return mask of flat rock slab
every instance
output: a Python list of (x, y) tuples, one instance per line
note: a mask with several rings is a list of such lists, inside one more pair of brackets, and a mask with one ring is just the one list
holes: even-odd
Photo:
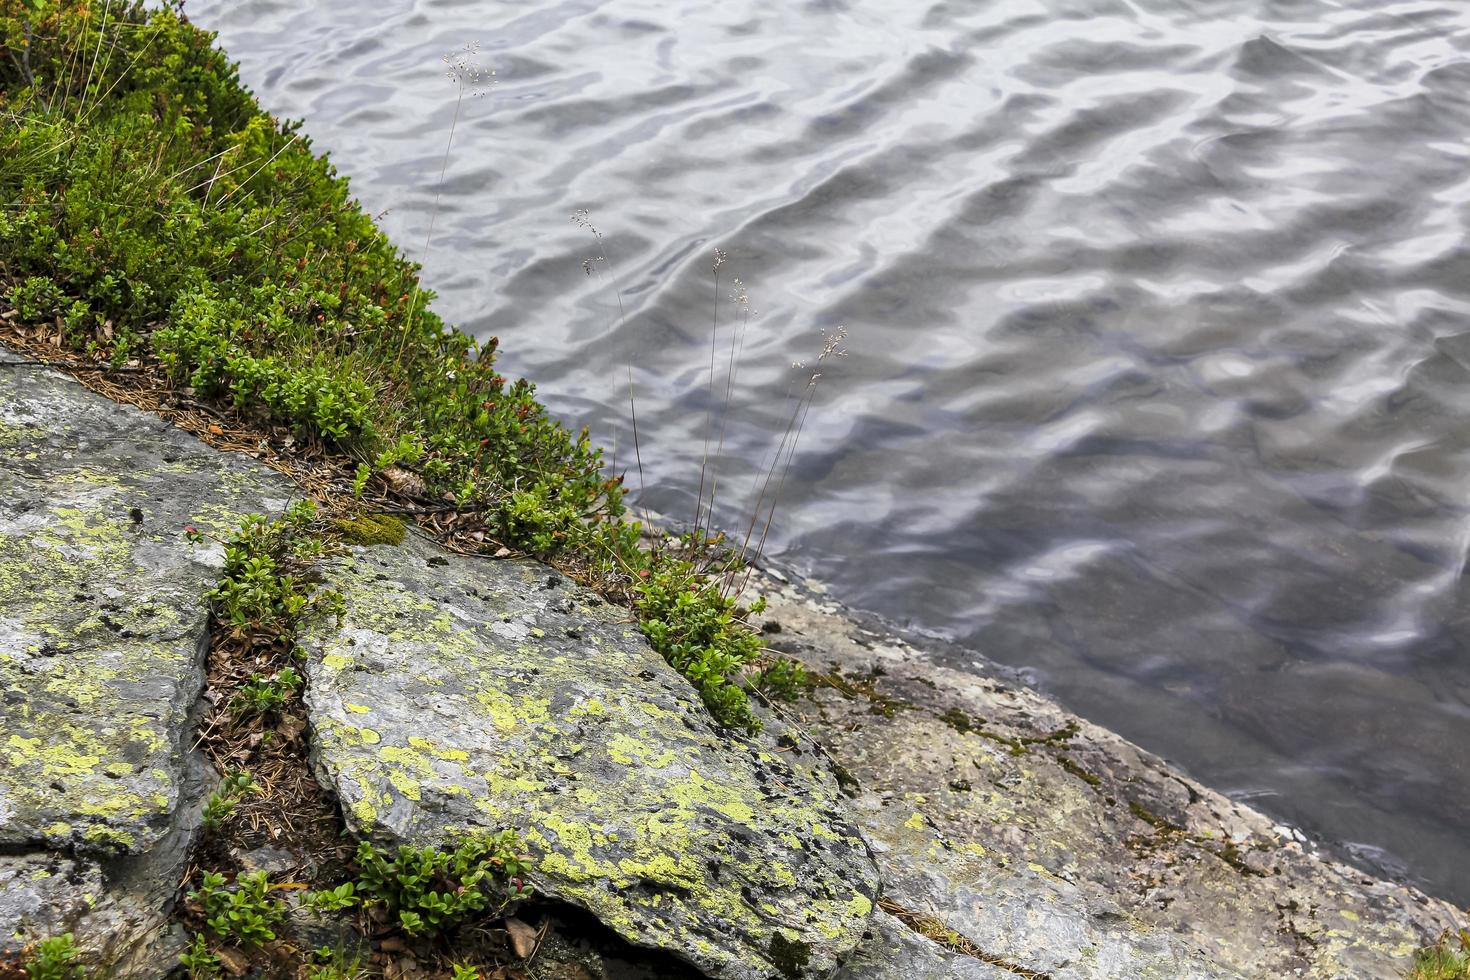
[(459, 557), (412, 537), (401, 547), (359, 548), (324, 567), (325, 585), (346, 594), (346, 622), (320, 622), (307, 632), (310, 711), (318, 776), (339, 795), (351, 829), (365, 837), (441, 844), (464, 830), (515, 828), (537, 860), (533, 880), (539, 892), (583, 907), (633, 943), (672, 951), (715, 978), (827, 977), (862, 939), (879, 892), (875, 863), (842, 806), (836, 782), (788, 765), (770, 739), (745, 739), (715, 730), (691, 686), (650, 649), (623, 609), (609, 607), (540, 564)]
[[(1412, 888), (1382, 880), (1334, 860), (1293, 831), (1209, 789), (1124, 739), (1079, 718), (966, 653), (976, 672), (951, 670), (875, 622), (861, 622), (834, 604), (786, 583), (766, 581), (773, 644), (834, 679), (792, 710), (848, 771), (853, 813), (879, 861), (887, 901), (935, 920), (993, 958), (1058, 979), (1221, 977), (1403, 980), (1416, 949), (1468, 924), (1465, 914)], [(875, 942), (843, 980), (899, 980), (907, 954)]]
[[(190, 546), (181, 533), (186, 523), (225, 532), (244, 514), (280, 506), (287, 494), (281, 478), (239, 456), (220, 454), (154, 417), (96, 395), (52, 370), (21, 364), (2, 350), (0, 371), (0, 850), (0, 937), (31, 937), (67, 927), (104, 959), (139, 945), (137, 931), (158, 925), (163, 901), (138, 879), (128, 883), (146, 911), (120, 911), (128, 900), (98, 894), (146, 865), (172, 885), (187, 842), (180, 818), (194, 803), (186, 742), (188, 719), (200, 689), (207, 642), (206, 595), (221, 574), (220, 549)], [(105, 859), (110, 873), (100, 878), (96, 862)], [(91, 894), (95, 913), (78, 897)], [(53, 860), (64, 852), (67, 868)]]

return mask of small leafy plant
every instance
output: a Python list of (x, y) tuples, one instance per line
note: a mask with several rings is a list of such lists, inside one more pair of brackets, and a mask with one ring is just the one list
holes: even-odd
[(209, 796), (204, 805), (202, 823), (205, 829), (211, 831), (217, 830), (233, 811), (236, 805), (247, 795), (260, 793), (261, 789), (248, 772), (234, 771), (225, 775), (216, 791)]
[(84, 980), (86, 974), (84, 969), (77, 961), (80, 955), (72, 933), (67, 933), (48, 938), (38, 943), (26, 965), (27, 974), (30, 980)]
[(287, 909), (285, 903), (273, 897), (268, 875), (264, 871), (238, 875), (234, 888), (227, 887), (224, 876), (216, 872), (204, 872), (201, 888), (188, 896), (201, 905), (209, 930), (220, 938), (244, 946), (254, 947), (278, 938), (275, 929), (286, 919)]
[[(692, 682), (716, 720), (729, 727), (758, 731), (760, 724), (751, 709), (746, 693), (731, 678), (760, 655), (763, 648), (759, 636), (746, 624), (735, 599), (722, 593), (717, 584), (698, 574), (691, 561), (664, 559), (639, 583), (634, 601), (651, 644), (667, 662)], [(750, 607), (753, 614), (764, 610), (763, 598)]]
[(324, 946), (314, 950), (313, 955), (318, 962), (309, 966), (306, 975), (306, 980), (364, 980), (370, 975), (362, 966), (360, 956), (342, 949)]
[(295, 693), (302, 683), (302, 678), (290, 667), (285, 667), (269, 678), (263, 678), (257, 674), (252, 674), (249, 681), (240, 689), (233, 702), (236, 710), (248, 714), (265, 714), (278, 709)]
[(811, 674), (804, 665), (797, 661), (786, 657), (776, 657), (767, 665), (754, 674), (752, 680), (758, 690), (773, 698), (791, 702), (796, 701), (811, 690), (815, 683)]
[(382, 903), (406, 933), (415, 936), (436, 935), (474, 918), (501, 914), (515, 902), (528, 897), (531, 890), (522, 877), (530, 866), (530, 859), (520, 852), (520, 840), (512, 830), (489, 834), (465, 836), (452, 851), (402, 845), (391, 853), (362, 841), (357, 852), (358, 890), (364, 899)]
[(356, 892), (356, 885), (352, 882), (348, 882), (334, 888), (312, 890), (303, 895), (303, 905), (318, 915), (340, 911), (355, 907), (359, 904), (360, 900)]
[(210, 948), (206, 937), (202, 934), (196, 934), (188, 948), (180, 956), (180, 963), (187, 970), (191, 980), (212, 980), (220, 975), (222, 964), (220, 959)]
[(274, 631), (288, 637), (294, 634), (294, 624), (310, 608), (334, 612), (341, 608), (342, 596), (329, 590), (315, 591), (298, 573), (322, 556), (324, 545), (314, 532), (317, 514), (314, 503), (306, 499), (293, 505), (279, 520), (273, 521), (259, 515), (246, 516), (233, 536), (225, 544), (225, 575), (210, 597), (215, 604), (217, 616), (242, 633)]

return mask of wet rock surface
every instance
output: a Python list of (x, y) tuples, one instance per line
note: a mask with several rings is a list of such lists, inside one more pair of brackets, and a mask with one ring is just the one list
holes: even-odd
[(163, 933), (166, 912), (189, 841), (204, 779), (188, 748), (191, 712), (200, 689), (207, 638), (206, 594), (218, 578), (221, 556), (216, 548), (191, 547), (181, 534), (185, 523), (224, 532), (241, 514), (279, 508), (288, 491), (277, 476), (241, 457), (219, 453), (155, 418), (92, 393), (54, 371), (27, 364), (0, 351), (0, 533), (0, 849), (0, 947), (71, 930), (94, 963), (113, 964), (118, 975), (159, 976), (173, 964)]
[(608, 606), (540, 564), (464, 558), (412, 537), (401, 546), (358, 548), (324, 565), (324, 585), (347, 596), (345, 622), (319, 621), (305, 635), (315, 765), (319, 778), (338, 794), (351, 830), (367, 837), (439, 844), (463, 829), (515, 827), (536, 859), (534, 883), (540, 893), (579, 906), (633, 943), (670, 951), (717, 978), (828, 976), (862, 939), (877, 900), (877, 872), (864, 842), (848, 818), (835, 779), (788, 763), (777, 745), (780, 728), (754, 740), (716, 731), (691, 687), (648, 647), (624, 609)]
[[(869, 840), (883, 874), (885, 901), (930, 917), (989, 956), (1052, 978), (1175, 977), (1291, 977), (1402, 980), (1415, 949), (1470, 921), (1457, 909), (1405, 885), (1383, 881), (1333, 859), (1296, 832), (1197, 783), (1162, 760), (1065, 710), (974, 657), (975, 674), (947, 669), (879, 623), (860, 619), (805, 589), (768, 578), (759, 585), (772, 604), (766, 616), (771, 644), (828, 675), (812, 699), (783, 710), (829, 750), (844, 772), (855, 819)], [(868, 953), (868, 964), (843, 974), (853, 979), (900, 977), (907, 952)]]

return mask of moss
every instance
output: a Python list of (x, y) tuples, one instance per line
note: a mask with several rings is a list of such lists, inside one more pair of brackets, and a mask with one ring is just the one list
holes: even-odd
[(333, 520), (332, 527), (346, 544), (366, 546), (386, 545), (397, 546), (402, 544), (406, 534), (406, 528), (402, 520), (391, 515), (373, 514), (363, 514), (352, 517)]
[(1068, 756), (1062, 755), (1057, 757), (1057, 762), (1060, 767), (1083, 781), (1093, 788), (1099, 788), (1102, 784), (1101, 779), (1085, 769)]
[(1165, 834), (1178, 834), (1183, 833), (1183, 827), (1150, 810), (1139, 802), (1129, 800), (1128, 805), (1129, 811), (1138, 819), (1152, 827), (1156, 833)]
[(970, 715), (958, 708), (950, 708), (940, 716), (940, 720), (961, 734), (968, 733), (982, 727)]

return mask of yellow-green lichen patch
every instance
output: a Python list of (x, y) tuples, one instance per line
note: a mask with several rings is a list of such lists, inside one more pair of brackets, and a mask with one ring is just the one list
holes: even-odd
[[(401, 548), (364, 550), (326, 568), (326, 585), (344, 592), (348, 611), (342, 630), (327, 621), (306, 630), (308, 693), (320, 766), (342, 798), (349, 823), (358, 834), (438, 843), (461, 828), (517, 829), (535, 858), (537, 889), (584, 907), (634, 942), (676, 949), (712, 973), (768, 974), (773, 921), (812, 950), (812, 970), (829, 969), (860, 939), (878, 886), (863, 840), (842, 818), (835, 785), (815, 782), (765, 743), (753, 744), (711, 729), (695, 691), (622, 623), (620, 611), (569, 600), (532, 566), (459, 560), (411, 537)], [(376, 743), (364, 740), (353, 705), (368, 706)], [(354, 669), (331, 669), (332, 655), (352, 656)]]
[(195, 645), (153, 636), (178, 632), (180, 613), (128, 597), (128, 590), (151, 589), (149, 568), (134, 560), (127, 500), (101, 473), (87, 470), (52, 488), (53, 504), (22, 530), (0, 519), (0, 618), (33, 639), (25, 644), (27, 658), (0, 660), (0, 683), (15, 694), (0, 709), (0, 784), (16, 811), (15, 832), (25, 834), (87, 816), (92, 829), (82, 832), (81, 844), (133, 847), (159, 811), (158, 798), (168, 809), (176, 795), (170, 757), (183, 710), (176, 692), (193, 672)]
[[(182, 532), (200, 511), (211, 511), (230, 526), (259, 506), (263, 488), (273, 479), (239, 461), (225, 461), (205, 447), (190, 448), (149, 419), (39, 370), (22, 382), (45, 395), (28, 401), (26, 466), (0, 466), (0, 665), (0, 844), (36, 843), (106, 854), (147, 850), (167, 830), (180, 802), (180, 768), (188, 710), (197, 695), (206, 624), (205, 596), (218, 579), (217, 557), (189, 545)], [(0, 379), (0, 415), (14, 408), (16, 378)]]

